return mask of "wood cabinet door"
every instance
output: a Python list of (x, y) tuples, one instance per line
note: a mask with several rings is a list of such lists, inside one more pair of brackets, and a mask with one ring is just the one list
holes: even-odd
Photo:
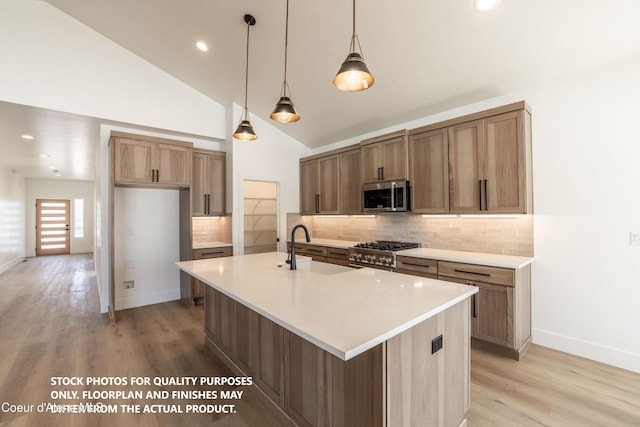
[(448, 135), (447, 128), (435, 130), (410, 135), (409, 142), (410, 174), (412, 211), (416, 213), (449, 213), (449, 180)]
[(157, 144), (156, 159), (156, 182), (160, 184), (189, 187), (191, 179), (191, 163), (192, 153), (191, 148), (166, 144)]
[(408, 179), (408, 146), (406, 136), (398, 136), (386, 141), (380, 142), (382, 154), (382, 168), (381, 177), (383, 181), (398, 180), (403, 180)]
[(208, 156), (208, 196), (209, 200), (208, 213), (210, 215), (225, 215), (226, 211), (226, 156), (217, 154)]
[(361, 178), (362, 183), (376, 182), (381, 180), (380, 168), (382, 167), (382, 153), (381, 146), (376, 143), (365, 145), (361, 147)]
[(235, 302), (235, 327), (236, 329), (234, 349), (234, 360), (244, 371), (247, 375), (255, 376), (259, 369), (259, 348), (260, 344), (259, 329), (259, 314), (243, 305)]
[(318, 199), (319, 195), (318, 180), (318, 164), (316, 160), (309, 161), (300, 163), (300, 214), (312, 214), (319, 213)]
[(484, 119), (483, 168), (483, 177), (485, 210), (491, 213), (526, 213), (525, 151), (523, 111), (516, 111)]
[(317, 426), (330, 425), (325, 417), (325, 394), (324, 390), (325, 364), (324, 352), (318, 347), (292, 333), (285, 331), (285, 358), (288, 362), (288, 368), (285, 373), (286, 400), (285, 409), (295, 422), (302, 426)]
[(330, 156), (318, 159), (319, 189), (319, 213), (326, 214), (336, 214), (340, 213), (340, 184), (339, 155)]
[(360, 168), (361, 164), (360, 160), (361, 156), (360, 148), (346, 152), (340, 153), (340, 184), (341, 214), (362, 214), (362, 192), (361, 173)]
[(202, 216), (206, 213), (208, 185), (206, 173), (207, 167), (208, 169), (207, 155), (202, 153), (193, 153), (192, 166), (191, 202), (191, 216)]
[(234, 350), (233, 348), (235, 332), (235, 308), (236, 304), (234, 300), (219, 292), (217, 292), (218, 328), (216, 332), (217, 342), (216, 342), (222, 351), (226, 353), (229, 358), (234, 359)]
[(475, 302), (475, 312), (472, 311), (472, 336), (482, 340), (491, 342), (511, 348), (514, 348), (513, 322), (513, 288), (508, 286), (496, 285), (479, 282), (473, 282), (479, 289)]
[(205, 334), (210, 337), (213, 342), (219, 342), (219, 332), (220, 328), (219, 321), (219, 309), (218, 292), (209, 286), (205, 286)]
[(483, 121), (474, 121), (449, 128), (448, 134), (449, 140), (450, 194), (450, 209), (452, 213), (467, 214), (481, 213), (482, 179), (482, 153), (481, 149), (483, 130)]
[(278, 403), (281, 407), (284, 407), (284, 334), (283, 328), (263, 316), (259, 316), (259, 367), (256, 380), (261, 389), (273, 400)]
[(140, 141), (121, 138), (115, 139), (115, 160), (115, 174), (114, 179), (116, 183), (153, 183), (156, 155), (156, 142)]

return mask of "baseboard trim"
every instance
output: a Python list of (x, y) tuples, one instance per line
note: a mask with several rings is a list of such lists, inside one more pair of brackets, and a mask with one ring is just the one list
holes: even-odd
[(638, 373), (640, 373), (640, 354), (584, 340), (534, 328), (532, 331), (533, 343), (575, 355), (624, 369)]
[(25, 258), (22, 256), (18, 256), (11, 260), (0, 266), (0, 274), (6, 271), (17, 264)]
[(180, 299), (180, 295), (179, 290), (171, 290), (150, 294), (146, 294), (115, 299), (115, 311), (138, 307), (171, 301)]

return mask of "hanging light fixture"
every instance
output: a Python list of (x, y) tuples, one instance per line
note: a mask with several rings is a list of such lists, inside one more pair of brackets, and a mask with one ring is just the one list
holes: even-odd
[[(355, 0), (353, 0), (353, 32), (351, 40), (350, 49), (348, 56), (342, 64), (337, 74), (333, 80), (334, 86), (340, 90), (352, 92), (366, 90), (374, 84), (374, 78), (368, 69), (363, 56), (362, 51), (356, 31), (356, 11)], [(357, 46), (360, 53), (355, 50)]]
[(271, 119), (282, 123), (286, 123), (298, 121), (300, 117), (296, 110), (294, 105), (287, 93), (288, 86), (287, 79), (287, 61), (288, 39), (289, 2), (288, 0), (286, 2), (286, 16), (285, 39), (284, 75), (281, 96), (273, 111), (270, 116)]
[(247, 25), (247, 41), (246, 58), (245, 81), (245, 98), (243, 116), (233, 136), (234, 138), (245, 141), (252, 141), (257, 139), (257, 136), (254, 131), (253, 127), (249, 121), (247, 101), (248, 87), (248, 73), (249, 51), (249, 31), (251, 26), (255, 25), (256, 21), (251, 14), (244, 15), (244, 20)]

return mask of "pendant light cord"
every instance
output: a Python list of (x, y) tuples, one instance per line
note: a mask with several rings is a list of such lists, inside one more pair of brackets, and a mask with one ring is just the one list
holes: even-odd
[(283, 90), (283, 96), (286, 96), (287, 84), (287, 79), (286, 81), (287, 74), (287, 70), (288, 48), (288, 32), (289, 10), (289, 0), (286, 0), (286, 11), (285, 42), (285, 46), (284, 67)]
[(246, 56), (245, 79), (245, 92), (244, 115), (244, 119), (247, 120), (248, 114), (248, 85), (249, 51), (249, 35), (251, 23), (251, 19), (247, 24), (247, 43)]

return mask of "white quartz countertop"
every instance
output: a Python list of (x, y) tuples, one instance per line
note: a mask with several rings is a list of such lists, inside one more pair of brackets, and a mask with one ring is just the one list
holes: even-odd
[(179, 268), (285, 328), (343, 360), (347, 360), (375, 346), (454, 305), (477, 292), (476, 287), (367, 268), (355, 269), (315, 261), (299, 262), (297, 270), (289, 270), (288, 265), (280, 266), (288, 254), (281, 252), (267, 253), (182, 262), (177, 263)]
[[(300, 237), (296, 234), (296, 243), (300, 243), (305, 244), (322, 246), (338, 248), (345, 249), (350, 248), (361, 242), (354, 242), (350, 241), (329, 239), (317, 238), (312, 238), (310, 243), (305, 241), (304, 237)], [(290, 238), (287, 243), (291, 243)]]
[(529, 257), (525, 257), (474, 252), (424, 248), (418, 248), (414, 249), (410, 249), (397, 252), (398, 255), (439, 260), (481, 265), (506, 268), (519, 269), (533, 262), (535, 258)]
[(224, 242), (201, 242), (197, 243), (193, 243), (193, 249), (204, 249), (209, 248), (228, 247), (233, 246), (232, 243)]

